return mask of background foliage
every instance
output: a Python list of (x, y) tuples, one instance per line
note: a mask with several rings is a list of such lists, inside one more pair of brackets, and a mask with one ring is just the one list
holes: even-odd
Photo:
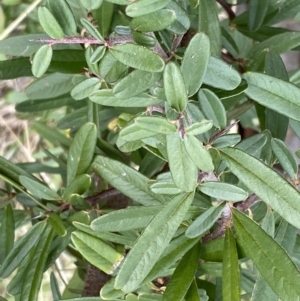
[[(41, 300), (43, 283), (50, 281), (51, 300), (160, 300), (164, 301), (229, 300), (300, 300), (300, 241), (298, 233), (300, 226), (300, 203), (297, 156), (284, 143), (289, 125), (300, 137), (300, 71), (287, 72), (280, 55), (290, 50), (299, 51), (300, 33), (277, 26), (279, 22), (297, 17), (300, 6), (299, 0), (274, 1), (152, 0), (55, 0), (25, 2), (5, 0), (0, 8), (0, 79), (30, 78), (23, 92), (9, 92), (6, 98), (15, 103), (19, 118), (28, 120), (39, 137), (36, 143), (35, 159), (21, 164), (6, 152), (0, 159), (1, 197), (0, 208), (0, 278), (9, 278), (6, 293), (0, 300)], [(245, 11), (237, 15), (235, 8), (244, 5)], [(65, 267), (71, 267), (72, 277), (67, 277)]]

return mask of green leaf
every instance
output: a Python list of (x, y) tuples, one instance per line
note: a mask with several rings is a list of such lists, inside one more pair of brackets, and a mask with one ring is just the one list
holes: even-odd
[(39, 222), (29, 229), (25, 235), (16, 242), (13, 248), (6, 258), (2, 265), (0, 269), (0, 278), (6, 278), (19, 266), (21, 262), (26, 256), (29, 252), (36, 244), (43, 232), (45, 228), (46, 224), (45, 222)]
[(93, 169), (105, 180), (111, 185), (117, 189), (121, 192), (134, 200), (139, 203), (143, 204), (144, 206), (159, 205), (165, 202), (165, 198), (163, 196), (154, 194), (150, 189), (147, 184), (148, 178), (144, 176), (135, 170), (117, 161), (107, 158), (101, 156), (97, 156), (93, 164)]
[(104, 299), (105, 300), (111, 300), (115, 299), (118, 300), (117, 298), (123, 297), (121, 298), (125, 299), (124, 298), (125, 293), (122, 291), (114, 288), (115, 282), (115, 278), (111, 278), (108, 282), (104, 284), (104, 285), (100, 291), (100, 297)]
[(223, 268), (222, 275), (222, 291), (223, 301), (239, 301), (241, 296), (240, 295), (240, 276), (239, 269), (238, 256), (234, 237), (230, 228), (226, 228), (224, 244)]
[(117, 97), (121, 99), (128, 99), (134, 96), (138, 95), (148, 89), (161, 79), (161, 74), (159, 73), (152, 73), (139, 70), (135, 70), (121, 80), (114, 86), (113, 90), (113, 94)]
[(294, 157), (289, 149), (284, 143), (284, 142), (278, 139), (274, 138), (272, 138), (271, 143), (272, 149), (279, 162), (283, 168), (287, 173), (291, 179), (295, 179), (296, 176), (297, 178), (298, 169), (298, 165), (295, 158)]
[(266, 143), (267, 141), (267, 137), (264, 133), (260, 133), (246, 139), (245, 139), (239, 143), (235, 146), (236, 148), (242, 150), (250, 155), (254, 156), (258, 158), (260, 157), (261, 150)]
[(152, 206), (142, 207), (138, 206), (140, 207), (135, 207), (117, 210), (102, 216), (94, 220), (91, 224), (91, 228), (96, 231), (103, 232), (109, 231), (113, 232), (117, 232), (124, 231), (146, 227), (155, 215), (161, 210), (162, 206)]
[[(284, 141), (287, 133), (289, 121), (287, 117), (280, 114), (269, 109), (265, 109), (265, 123), (266, 129), (270, 130), (272, 137), (280, 139)], [(272, 51), (268, 51), (266, 55), (265, 62), (265, 72), (269, 75), (289, 82), (289, 77), (286, 70), (285, 66), (279, 54)]]
[(277, 112), (290, 118), (300, 121), (300, 89), (293, 84), (274, 77), (269, 76), (264, 74), (252, 72), (248, 72), (243, 75), (244, 79), (248, 82), (248, 87), (245, 93), (250, 98), (254, 100), (260, 104)]
[(139, 286), (155, 264), (175, 233), (190, 205), (194, 196), (193, 192), (188, 194), (179, 194), (165, 204), (163, 207), (151, 221), (146, 229), (142, 233), (129, 253), (126, 257), (116, 277), (115, 288), (121, 289), (125, 292), (130, 292), (139, 287)]
[(21, 185), (19, 177), (22, 176), (23, 176), (33, 179), (31, 180), (35, 180), (39, 181), (36, 178), (26, 171), (17, 165), (11, 162), (0, 156), (0, 175), (6, 176), (8, 178), (14, 182)]
[(150, 95), (145, 93), (125, 99), (121, 99), (117, 97), (114, 95), (112, 90), (107, 89), (104, 89), (94, 92), (89, 95), (90, 100), (98, 104), (105, 105), (103, 106), (124, 107), (146, 107), (158, 104), (162, 102), (162, 100)]
[(189, 238), (194, 238), (199, 236), (203, 234), (211, 228), (220, 216), (222, 213), (225, 207), (226, 203), (223, 202), (216, 207), (212, 207), (207, 210), (196, 219), (188, 228), (185, 233), (185, 235)]
[(38, 300), (38, 296), (43, 277), (44, 269), (50, 248), (54, 233), (50, 226), (47, 225), (34, 249), (34, 252), (31, 257), (26, 270), (25, 271), (23, 277), (24, 277), (21, 285), (20, 300), (29, 301), (34, 301)]
[(99, 9), (95, 10), (92, 11), (93, 16), (94, 20), (96, 20), (98, 24), (98, 29), (101, 34), (103, 37), (107, 37), (109, 34), (113, 17), (114, 11), (114, 6), (113, 4), (108, 2), (109, 1), (104, 1)]
[(78, 176), (85, 173), (88, 169), (93, 160), (96, 143), (97, 135), (97, 129), (94, 123), (86, 123), (79, 129), (74, 138), (70, 147), (68, 156), (67, 167), (67, 181), (68, 185)]
[(82, 255), (88, 261), (99, 269), (103, 271), (108, 274), (112, 274), (114, 270), (119, 264), (123, 258), (122, 254), (119, 253), (113, 248), (108, 244), (102, 240), (96, 237), (86, 233), (80, 231), (76, 231), (72, 233), (71, 238), (76, 248)]
[(132, 124), (122, 129), (119, 136), (122, 140), (130, 142), (139, 140), (157, 135), (157, 133), (152, 131), (142, 129), (136, 124)]
[(18, 112), (35, 112), (49, 110), (63, 107), (64, 106), (69, 106), (73, 104), (74, 104), (74, 99), (69, 95), (62, 95), (64, 96), (59, 96), (54, 98), (46, 99), (42, 99), (26, 100), (22, 102), (15, 107)]
[(177, 129), (176, 125), (169, 122), (166, 118), (151, 116), (139, 116), (141, 117), (137, 117), (134, 121), (137, 126), (144, 130), (145, 130), (159, 134), (170, 134), (175, 133)]
[(245, 200), (248, 196), (248, 193), (244, 190), (238, 187), (231, 184), (218, 182), (206, 182), (197, 187), (199, 188), (198, 189), (205, 194), (211, 196), (211, 197), (221, 199), (221, 200), (232, 201), (236, 202), (237, 201), (241, 201)]
[(199, 89), (201, 85), (206, 72), (209, 60), (210, 54), (210, 42), (208, 37), (203, 33), (197, 33), (191, 40), (188, 46), (185, 51), (181, 66), (181, 69), (187, 91), (188, 96), (194, 95)]
[(200, 250), (200, 244), (198, 243), (185, 254), (179, 263), (174, 272), (171, 279), (168, 283), (165, 291), (163, 297), (163, 301), (182, 300), (186, 294), (194, 278), (197, 269)]
[(275, 35), (254, 46), (249, 54), (249, 59), (253, 60), (257, 57), (263, 52), (267, 49), (270, 51), (273, 51), (280, 54), (288, 51), (300, 45), (300, 33), (298, 32), (286, 32), (284, 33)]
[(75, 36), (77, 33), (77, 28), (75, 19), (72, 11), (67, 1), (66, 0), (62, 0), (56, 1), (48, 0), (47, 3), (48, 7), (65, 34), (69, 36)]
[(213, 140), (212, 145), (215, 148), (219, 149), (224, 148), (229, 146), (233, 146), (237, 144), (241, 140), (241, 136), (238, 134), (227, 134), (222, 136), (221, 136)]
[(221, 55), (221, 50), (222, 46), (220, 25), (216, 8), (214, 1), (200, 1), (198, 9), (199, 14), (198, 21), (198, 32), (204, 32), (208, 35), (210, 42), (210, 46), (211, 54), (218, 57)]
[(26, 58), (19, 58), (0, 61), (0, 70), (1, 68), (0, 78), (1, 80), (10, 79), (14, 79), (18, 77), (32, 76), (33, 75), (31, 69), (32, 66), (29, 59), (29, 58), (24, 57)]
[(200, 140), (194, 136), (189, 135), (185, 135), (183, 140), (186, 151), (192, 160), (199, 169), (206, 172), (214, 171), (214, 167), (212, 159), (210, 154), (208, 150), (205, 148)]
[(50, 64), (52, 58), (53, 52), (51, 45), (45, 45), (41, 47), (35, 54), (32, 61), (32, 74), (36, 77), (41, 77), (47, 70)]
[(136, 43), (143, 46), (150, 48), (155, 46), (157, 43), (157, 38), (156, 40), (155, 36), (152, 36), (148, 33), (143, 33), (135, 31), (134, 31), (130, 34), (132, 34), (132, 37), (135, 42)]
[(249, 5), (249, 20), (248, 22), (249, 28), (251, 31), (255, 31), (258, 29), (259, 29), (263, 22), (267, 12), (269, 4), (269, 1), (267, 0), (263, 1), (257, 0), (250, 0)]
[(184, 35), (189, 29), (191, 25), (191, 23), (188, 12), (185, 6), (186, 6), (183, 2), (179, 3), (181, 2), (170, 1), (167, 5), (166, 7), (169, 9), (173, 10), (175, 12), (176, 18), (172, 24), (167, 28), (167, 30), (177, 35)]
[(43, 29), (50, 37), (55, 39), (59, 39), (63, 38), (63, 31), (59, 24), (55, 18), (49, 10), (49, 9), (44, 6), (40, 6), (38, 10), (38, 16), (39, 22), (41, 25)]
[(154, 266), (143, 282), (142, 284), (146, 284), (153, 280), (162, 275), (180, 259), (189, 250), (199, 241), (199, 238), (192, 239), (188, 239), (184, 234), (182, 234), (173, 239), (163, 253), (160, 258)]
[(101, 46), (97, 47), (93, 53), (90, 58), (90, 63), (93, 64), (94, 64), (100, 61), (104, 55), (106, 50), (106, 47), (104, 46)]
[(81, 82), (86, 77), (81, 77), (75, 76), (71, 74), (65, 74), (55, 73), (43, 77), (43, 78), (36, 80), (24, 90), (29, 99), (41, 99), (41, 95), (43, 95), (43, 99), (48, 99), (63, 95), (70, 92), (79, 77)]
[(194, 123), (186, 128), (185, 129), (187, 135), (199, 135), (208, 131), (212, 128), (213, 124), (211, 120), (202, 120), (202, 121)]
[(153, 184), (150, 187), (153, 192), (158, 194), (173, 195), (177, 194), (183, 191), (177, 187), (174, 183), (166, 182), (158, 182)]
[(168, 63), (164, 71), (163, 79), (164, 83), (165, 92), (167, 100), (171, 107), (175, 109), (180, 112), (186, 109), (187, 101), (188, 101), (183, 76), (177, 64), (173, 62), (169, 62), (171, 63)]
[(94, 10), (99, 8), (102, 4), (103, 0), (80, 0), (81, 4), (88, 10)]
[(167, 150), (169, 162), (170, 172), (171, 170), (172, 177), (175, 183), (181, 190), (186, 191), (193, 191), (197, 184), (197, 177), (198, 175), (197, 168), (193, 161), (187, 152), (183, 141), (180, 137), (178, 133), (167, 136)]
[(230, 65), (229, 65), (220, 59), (219, 59), (215, 57), (211, 56), (208, 63), (207, 70), (203, 79), (203, 82), (208, 85), (217, 88), (224, 90), (232, 90), (238, 87), (241, 82), (241, 78), (238, 72)]
[(213, 123), (215, 127), (220, 128), (225, 128), (227, 123), (225, 109), (222, 103), (216, 95), (211, 91), (207, 89), (201, 89), (198, 94), (198, 99), (200, 107), (202, 111), (208, 119), (212, 120)]
[(69, 147), (71, 143), (71, 139), (68, 138), (62, 133), (58, 130), (54, 128), (50, 128), (50, 127), (38, 121), (32, 125), (32, 129), (33, 129), (44, 139), (48, 140), (54, 144), (59, 143), (63, 146), (65, 147)]
[(66, 235), (67, 233), (67, 231), (61, 219), (58, 214), (54, 213), (50, 214), (48, 219), (49, 223), (57, 234), (62, 237)]
[(298, 207), (300, 200), (299, 192), (288, 182), (276, 172), (257, 159), (247, 154), (240, 150), (231, 148), (228, 148), (220, 150), (222, 157), (229, 168), (241, 181), (263, 201), (290, 223), (296, 227), (300, 227), (300, 211)]
[(142, 32), (151, 32), (160, 31), (167, 28), (169, 26), (173, 23), (176, 18), (176, 15), (174, 11), (169, 9), (162, 9), (157, 11), (133, 18), (129, 25), (132, 30)]
[[(276, 294), (283, 300), (296, 300), (300, 294), (300, 289), (298, 285), (300, 278), (299, 270), (283, 248), (257, 224), (249, 218), (235, 209), (233, 209), (233, 222), (237, 235), (237, 239), (239, 243), (245, 251), (247, 255), (253, 262), (260, 273)], [(272, 257), (268, 255), (272, 253)]]
[(20, 183), (35, 196), (42, 199), (49, 200), (58, 200), (62, 198), (54, 191), (49, 188), (45, 185), (37, 181), (21, 175), (19, 179), (20, 179)]
[(70, 93), (72, 97), (76, 100), (79, 100), (87, 98), (91, 92), (93, 92), (97, 90), (101, 87), (101, 83), (99, 79), (94, 77), (93, 78), (89, 78), (83, 81), (78, 84), (72, 89)]
[(0, 265), (3, 265), (2, 264), (6, 258), (13, 248), (14, 244), (15, 232), (15, 224), (13, 210), (11, 204), (9, 204), (5, 207), (6, 208), (2, 210), (4, 214), (1, 220), (0, 229)]
[(165, 7), (170, 0), (139, 0), (141, 1), (133, 2), (126, 7), (126, 14), (131, 17), (136, 17), (148, 14), (152, 12), (154, 12), (161, 9)]
[(117, 60), (126, 65), (133, 68), (150, 72), (161, 72), (164, 68), (164, 62), (162, 58), (158, 55), (154, 53), (150, 50), (141, 46), (129, 43), (124, 44), (112, 46), (109, 51)]
[(86, 174), (82, 174), (75, 178), (66, 188), (63, 194), (63, 198), (66, 199), (72, 194), (74, 193), (82, 195), (80, 194), (82, 194), (89, 189), (89, 188), (91, 184), (91, 176)]
[[(81, 20), (80, 18), (81, 23), (87, 30), (91, 35), (93, 37), (97, 40), (99, 40), (105, 43), (105, 40), (97, 29), (88, 21), (82, 18)], [(97, 1), (88, 1), (94, 3)], [(103, 1), (101, 0), (100, 0), (101, 2)]]
[(61, 294), (59, 288), (58, 282), (55, 276), (54, 272), (51, 272), (50, 277), (50, 284), (52, 295), (54, 300), (58, 300), (61, 299)]
[[(200, 297), (198, 291), (197, 283), (196, 283), (195, 279), (194, 279), (191, 284), (188, 291), (187, 290), (186, 297), (185, 295), (186, 300), (193, 301), (200, 301)], [(190, 0), (190, 2), (194, 1), (195, 2), (194, 0)]]

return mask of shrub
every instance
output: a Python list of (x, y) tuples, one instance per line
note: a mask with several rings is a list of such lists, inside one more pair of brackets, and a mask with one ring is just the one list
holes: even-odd
[[(5, 278), (14, 275), (7, 290), (17, 300), (37, 301), (44, 271), (52, 271), (50, 281), (53, 300), (60, 300), (69, 296), (69, 300), (160, 300), (164, 301), (197, 300), (298, 300), (300, 295), (299, 259), (300, 197), (298, 190), (298, 165), (294, 155), (284, 142), (289, 124), (300, 135), (300, 105), (299, 72), (288, 73), (280, 57), (281, 53), (299, 49), (300, 33), (273, 25), (295, 16), (300, 6), (299, 1), (266, 1), (248, 0), (248, 10), (236, 17), (231, 1), (193, 0), (104, 0), (47, 0), (37, 10), (38, 23), (46, 34), (35, 32), (36, 25), (28, 27), (23, 35), (10, 37), (0, 42), (0, 52), (12, 57), (0, 63), (2, 80), (30, 76), (34, 79), (24, 91), (25, 100), (16, 105), (17, 112), (30, 120), (32, 127), (42, 138), (38, 148), (44, 152), (43, 160), (18, 165), (4, 157), (0, 157), (0, 177), (3, 181), (0, 238), (0, 277)], [(73, 294), (61, 296), (56, 261), (63, 252), (75, 257), (79, 281), (66, 283), (66, 293), (73, 290)], [(30, 224), (29, 230), (15, 242), (15, 231), (26, 222)], [(252, 127), (252, 135), (245, 137), (244, 128)], [(45, 181), (44, 174), (48, 174), (50, 181)], [(228, 16), (220, 22), (219, 15)]]

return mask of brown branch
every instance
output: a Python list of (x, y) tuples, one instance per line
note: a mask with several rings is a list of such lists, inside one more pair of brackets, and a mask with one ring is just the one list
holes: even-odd
[(104, 199), (115, 196), (121, 195), (121, 192), (113, 188), (111, 189), (105, 190), (98, 193), (92, 196), (86, 197), (85, 200), (93, 206), (94, 206), (99, 202)]
[(223, 8), (226, 12), (227, 13), (230, 20), (233, 20), (236, 16), (231, 7), (226, 1), (227, 0), (216, 0)]

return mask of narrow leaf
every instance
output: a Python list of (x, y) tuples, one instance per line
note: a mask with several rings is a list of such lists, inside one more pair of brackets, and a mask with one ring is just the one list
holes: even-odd
[(193, 192), (188, 194), (181, 194), (176, 196), (165, 204), (163, 208), (158, 213), (151, 221), (148, 226), (143, 232), (125, 259), (119, 272), (116, 277), (115, 288), (121, 289), (125, 292), (130, 292), (134, 290), (139, 286), (155, 264), (175, 233), (190, 205), (194, 196)]
[(237, 71), (230, 65), (229, 65), (220, 59), (219, 59), (215, 57), (211, 56), (207, 67), (207, 71), (204, 77), (203, 82), (208, 85), (217, 88), (224, 90), (232, 90), (238, 87), (241, 82), (241, 77)]
[(105, 272), (105, 273), (110, 274), (114, 271), (115, 268), (114, 264), (118, 265), (123, 258), (122, 254), (119, 253), (109, 245), (107, 243), (96, 237), (81, 231), (74, 231), (71, 237), (74, 244), (76, 248), (82, 255), (84, 257), (91, 263), (99, 269)]
[(53, 15), (61, 27), (63, 31), (63, 32), (69, 36), (73, 36), (77, 34), (77, 28), (75, 19), (71, 9), (67, 1), (66, 0), (62, 0), (56, 1), (48, 0), (47, 3), (50, 10)]
[(262, 200), (280, 214), (283, 218), (296, 227), (300, 227), (300, 212), (299, 208), (300, 196), (298, 191), (288, 182), (276, 172), (257, 159), (247, 154), (240, 150), (231, 148), (227, 148), (220, 150), (222, 156), (231, 171), (252, 191)]
[(133, 68), (150, 72), (161, 72), (164, 67), (164, 62), (162, 58), (158, 55), (154, 53), (150, 50), (144, 47), (129, 43), (125, 43), (127, 44), (112, 46), (108, 51), (118, 60), (122, 63), (128, 66)]
[(86, 123), (79, 129), (74, 138), (70, 147), (67, 164), (67, 180), (68, 186), (75, 178), (75, 177), (85, 173), (89, 168), (93, 158), (95, 149), (97, 134), (97, 130), (95, 125), (91, 123)]
[(13, 210), (11, 204), (8, 204), (3, 211), (3, 218), (1, 219), (0, 232), (0, 265), (3, 265), (2, 264), (6, 258), (13, 248), (14, 244), (15, 232), (15, 226)]
[(167, 136), (167, 150), (169, 162), (170, 172), (171, 170), (172, 177), (175, 183), (181, 190), (186, 191), (193, 191), (197, 184), (197, 168), (193, 161), (187, 152), (183, 142), (178, 133)]
[(187, 91), (188, 96), (194, 95), (199, 89), (201, 85), (206, 72), (209, 60), (210, 54), (210, 45), (209, 38), (203, 33), (197, 33), (191, 40), (188, 46), (185, 51), (181, 66), (181, 69)]
[(186, 128), (185, 130), (187, 135), (199, 135), (208, 131), (212, 128), (213, 124), (211, 120), (202, 120), (202, 121), (194, 123)]
[(207, 89), (203, 89), (199, 91), (198, 96), (199, 104), (202, 111), (208, 119), (212, 120), (213, 123), (215, 127), (220, 128), (225, 128), (227, 122), (225, 109), (222, 103), (216, 95), (211, 91)]
[(295, 158), (292, 154), (288, 147), (281, 140), (274, 138), (271, 141), (272, 150), (283, 168), (287, 173), (291, 179), (295, 178), (298, 172), (298, 165)]
[(33, 256), (30, 258), (30, 262), (28, 263), (28, 267), (25, 272), (23, 276), (24, 276), (23, 281), (21, 285), (20, 300), (29, 301), (34, 301), (38, 300), (38, 296), (43, 277), (44, 269), (53, 237), (54, 233), (50, 226), (47, 225), (40, 238), (34, 250)]
[(30, 229), (24, 236), (15, 243), (14, 247), (5, 260), (2, 265), (0, 269), (0, 278), (7, 278), (19, 265), (29, 252), (36, 244), (43, 232), (45, 228), (46, 224), (45, 222), (40, 222), (31, 227)]
[(283, 300), (297, 300), (300, 294), (300, 288), (298, 284), (300, 281), (300, 274), (298, 269), (286, 252), (282, 247), (257, 224), (245, 215), (234, 209), (233, 212), (233, 222), (238, 237), (237, 238), (239, 243), (245, 251), (247, 255), (253, 262), (260, 273), (276, 294)]
[(160, 205), (165, 202), (165, 198), (162, 196), (153, 193), (150, 189), (147, 184), (148, 178), (144, 176), (135, 170), (117, 161), (107, 158), (101, 156), (97, 156), (93, 164), (93, 169), (105, 180), (111, 185), (116, 188), (121, 192), (131, 198), (137, 202), (142, 204), (146, 206), (155, 205)]
[(201, 235), (207, 231), (211, 228), (222, 213), (226, 203), (222, 202), (224, 203), (222, 203), (216, 207), (212, 207), (207, 210), (196, 219), (188, 228), (185, 233), (185, 235), (189, 238), (194, 238)]
[(103, 0), (80, 0), (81, 3), (86, 9), (91, 10), (95, 10), (99, 8), (102, 4)]
[(255, 31), (258, 29), (259, 29), (263, 22), (267, 12), (269, 4), (269, 0), (262, 1), (258, 0), (250, 0), (249, 5), (249, 19), (248, 24), (251, 31)]
[(52, 14), (49, 10), (49, 9), (44, 6), (40, 6), (38, 10), (38, 16), (39, 22), (41, 25), (43, 29), (50, 37), (55, 39), (59, 39), (63, 38), (63, 32), (61, 27)]
[(204, 32), (208, 35), (210, 42), (210, 46), (211, 54), (220, 57), (222, 45), (221, 40), (221, 32), (220, 25), (216, 8), (214, 1), (199, 1), (198, 12), (199, 12), (198, 23), (198, 32)]
[(214, 198), (215, 198), (228, 201), (235, 201), (233, 202), (245, 200), (248, 196), (248, 193), (244, 190), (238, 187), (231, 184), (218, 182), (205, 182), (198, 186), (198, 189), (205, 194), (206, 194)]
[[(300, 89), (293, 84), (264, 74), (252, 72), (248, 72), (242, 76), (247, 80), (249, 86), (246, 91), (247, 96), (268, 108), (269, 108), (281, 114), (293, 119), (300, 121)], [(271, 99), (273, 101), (268, 101)]]
[(238, 256), (234, 237), (230, 228), (226, 229), (224, 244), (223, 266), (222, 275), (222, 291), (223, 301), (239, 301), (241, 296), (240, 295), (240, 277), (238, 260)]
[(173, 23), (176, 18), (175, 12), (173, 10), (167, 9), (162, 9), (145, 15), (133, 18), (132, 20), (129, 24), (130, 28), (134, 31), (145, 32), (151, 32), (160, 31), (167, 28), (169, 26)]
[(182, 111), (186, 108), (187, 104), (187, 96), (183, 76), (179, 68), (176, 63), (170, 62), (166, 67), (164, 71), (164, 76), (163, 76), (165, 92), (167, 100), (171, 107), (181, 112)]
[(97, 90), (101, 87), (101, 83), (99, 79), (94, 77), (93, 78), (89, 78), (83, 81), (78, 84), (72, 89), (70, 93), (72, 97), (76, 100), (79, 100), (87, 98), (91, 92), (93, 92)]
[(185, 135), (183, 140), (184, 144), (184, 146), (188, 154), (197, 167), (201, 170), (207, 172), (213, 171), (214, 169), (212, 158), (208, 150), (205, 148), (200, 140), (194, 136), (189, 135)]
[[(160, 99), (145, 93), (124, 99), (121, 99), (113, 94), (113, 91), (108, 89), (103, 89), (98, 91), (97, 91), (90, 94), (89, 97), (90, 100), (98, 104), (106, 106), (119, 107), (146, 107), (158, 104), (162, 102), (162, 100)], [(127, 93), (127, 91), (124, 92)]]
[(148, 89), (153, 85), (160, 80), (162, 74), (158, 73), (152, 73), (139, 70), (135, 70), (121, 80), (114, 86), (113, 90), (113, 94), (117, 97), (121, 99), (128, 99), (141, 93)]
[(40, 48), (39, 49), (35, 54), (32, 61), (32, 72), (35, 77), (41, 77), (47, 70), (51, 62), (53, 51), (51, 45), (45, 45)]
[(171, 134), (176, 132), (177, 128), (175, 124), (170, 123), (167, 119), (159, 117), (141, 116), (143, 117), (137, 117), (134, 122), (139, 127), (144, 130), (146, 130), (160, 134)]
[(126, 14), (131, 17), (135, 17), (145, 15), (150, 13), (161, 9), (165, 7), (170, 0), (140, 0), (142, 1), (133, 2), (129, 4), (126, 8)]
[[(80, 21), (81, 21), (81, 23), (87, 30), (91, 35), (93, 37), (98, 40), (103, 41), (101, 42), (105, 43), (105, 41), (101, 34), (100, 33), (90, 22), (85, 19), (82, 18)], [(94, 0), (93, 2), (95, 2)], [(102, 3), (102, 0), (101, 1)]]
[(171, 277), (171, 279), (168, 283), (162, 299), (164, 301), (182, 300), (186, 294), (194, 278), (197, 269), (199, 256), (200, 252), (200, 244), (198, 243), (185, 254), (179, 263)]
[(39, 182), (26, 177), (27, 176), (20, 176), (20, 180), (21, 184), (35, 196), (42, 199), (49, 200), (58, 200), (61, 198), (60, 197), (57, 193), (46, 186), (40, 183)]

